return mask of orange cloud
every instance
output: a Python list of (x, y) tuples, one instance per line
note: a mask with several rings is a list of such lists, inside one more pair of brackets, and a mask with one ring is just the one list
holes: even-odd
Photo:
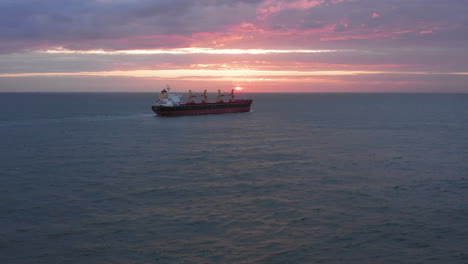
[(424, 31), (420, 31), (419, 34), (431, 34), (434, 32), (431, 30), (422, 30)]

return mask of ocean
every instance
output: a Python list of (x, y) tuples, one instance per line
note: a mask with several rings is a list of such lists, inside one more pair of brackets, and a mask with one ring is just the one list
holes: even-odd
[(53, 263), (370, 263), (468, 263), (468, 94), (249, 94), (254, 101), (250, 113), (180, 117), (157, 117), (149, 108), (158, 94), (144, 93), (0, 93), (0, 263), (10, 264)]

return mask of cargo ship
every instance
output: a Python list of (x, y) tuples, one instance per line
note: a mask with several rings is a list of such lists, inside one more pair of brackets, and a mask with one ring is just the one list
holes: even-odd
[[(249, 112), (252, 103), (251, 99), (236, 100), (233, 89), (230, 93), (222, 93), (218, 89), (217, 102), (208, 102), (208, 98), (206, 90), (200, 94), (195, 94), (189, 89), (188, 102), (184, 103), (181, 103), (181, 96), (170, 93), (170, 89), (168, 86), (167, 89), (163, 89), (159, 97), (153, 105), (152, 108), (153, 112), (160, 116), (179, 116), (196, 115), (217, 114), (236, 113)], [(202, 102), (195, 102), (194, 98), (201, 98)], [(224, 97), (228, 97), (230, 98), (224, 102)]]

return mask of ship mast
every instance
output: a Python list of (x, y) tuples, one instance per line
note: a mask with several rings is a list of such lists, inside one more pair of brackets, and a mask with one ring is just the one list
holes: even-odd
[(195, 94), (191, 92), (193, 91), (189, 90), (189, 103), (194, 103), (193, 98), (203, 98), (202, 103), (207, 103), (208, 99), (207, 95), (207, 91), (205, 89), (203, 94)]
[(161, 95), (160, 98), (163, 99), (167, 99), (168, 97), (168, 91), (167, 93), (166, 89), (164, 89), (161, 91)]
[(221, 93), (221, 92), (218, 88), (218, 97), (217, 102), (223, 102), (223, 97), (227, 96), (230, 97), (229, 102), (234, 102), (235, 100), (234, 90), (231, 90), (231, 93)]
[(232, 88), (230, 98), (230, 102), (234, 102), (235, 100), (234, 91)]

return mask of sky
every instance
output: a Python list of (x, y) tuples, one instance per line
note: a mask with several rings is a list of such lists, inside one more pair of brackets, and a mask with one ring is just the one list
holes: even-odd
[(336, 92), (468, 93), (468, 0), (193, 0), (0, 0), (0, 92), (156, 92), (169, 85), (176, 91), (197, 90), (217, 91), (240, 87), (246, 92)]

